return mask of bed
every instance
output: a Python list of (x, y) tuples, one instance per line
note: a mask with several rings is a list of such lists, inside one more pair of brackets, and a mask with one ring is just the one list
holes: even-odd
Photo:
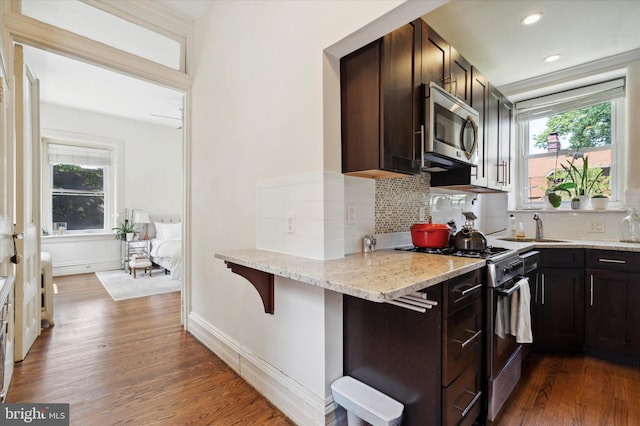
[(168, 218), (164, 217), (157, 220), (152, 218), (152, 225), (149, 231), (149, 235), (151, 239), (151, 250), (150, 254), (152, 262), (165, 269), (165, 272), (171, 274), (172, 279), (180, 280), (182, 273), (182, 224), (178, 218)]

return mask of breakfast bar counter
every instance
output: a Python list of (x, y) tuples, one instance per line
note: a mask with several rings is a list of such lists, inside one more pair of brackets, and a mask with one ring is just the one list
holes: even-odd
[(341, 258), (325, 260), (317, 260), (257, 249), (240, 249), (216, 253), (215, 257), (224, 260), (233, 271), (234, 265), (259, 271), (271, 275), (283, 277), (374, 302), (385, 302), (440, 283), (468, 272), (484, 267), (486, 262), (482, 259), (419, 253), (394, 250), (380, 250), (368, 253), (354, 253)]

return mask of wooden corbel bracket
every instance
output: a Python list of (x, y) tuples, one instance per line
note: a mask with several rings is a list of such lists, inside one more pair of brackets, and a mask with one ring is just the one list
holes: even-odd
[(227, 261), (224, 262), (231, 271), (247, 279), (255, 288), (258, 292), (262, 300), (265, 312), (265, 313), (272, 314), (274, 313), (274, 274), (269, 273), (234, 263)]

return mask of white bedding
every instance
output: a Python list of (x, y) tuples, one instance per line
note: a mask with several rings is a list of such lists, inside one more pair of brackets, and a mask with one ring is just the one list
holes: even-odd
[(181, 240), (164, 240), (155, 238), (151, 240), (151, 256), (153, 261), (159, 265), (164, 267), (170, 270), (173, 279), (177, 280), (181, 278), (182, 261), (181, 250)]

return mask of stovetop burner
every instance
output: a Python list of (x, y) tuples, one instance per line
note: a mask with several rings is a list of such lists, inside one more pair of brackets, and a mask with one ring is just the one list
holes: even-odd
[(412, 246), (407, 246), (405, 247), (396, 248), (396, 250), (435, 254), (449, 255), (463, 257), (474, 258), (489, 259), (510, 250), (505, 248), (489, 246), (484, 251), (473, 251), (457, 250), (454, 248), (449, 246), (442, 248), (427, 248)]

